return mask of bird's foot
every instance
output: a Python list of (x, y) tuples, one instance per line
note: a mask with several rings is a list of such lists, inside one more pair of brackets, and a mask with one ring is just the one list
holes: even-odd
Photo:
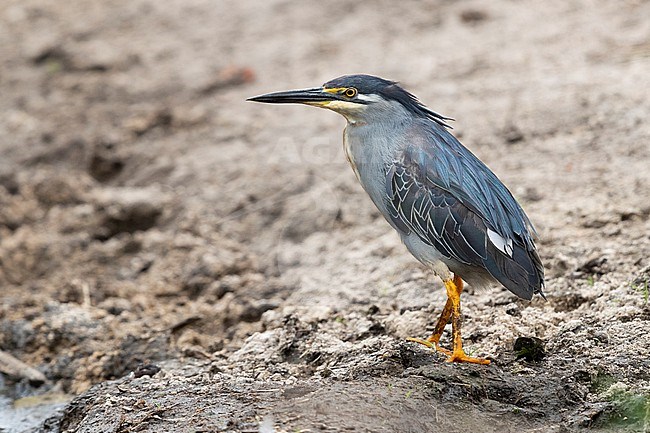
[(465, 354), (461, 347), (460, 351), (457, 349), (452, 352), (446, 361), (450, 362), (472, 363), (477, 364), (486, 365), (490, 364), (490, 360), (482, 358), (477, 358), (471, 357)]
[(409, 341), (424, 345), (425, 346), (438, 352), (440, 352), (450, 357), (452, 356), (452, 352), (449, 350), (440, 346), (438, 341), (432, 341), (428, 339), (426, 340), (418, 338), (409, 337), (405, 340)]

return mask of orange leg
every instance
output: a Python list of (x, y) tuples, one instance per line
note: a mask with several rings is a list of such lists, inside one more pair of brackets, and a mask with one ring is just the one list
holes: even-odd
[[(486, 359), (469, 357), (465, 353), (462, 347), (461, 327), (462, 323), (462, 317), (460, 307), (460, 296), (463, 289), (463, 283), (460, 277), (454, 275), (453, 279), (444, 282), (447, 292), (448, 299), (431, 336), (425, 340), (413, 338), (407, 340), (422, 344), (428, 347), (433, 348), (448, 355), (447, 362), (465, 362), (481, 364), (488, 364), (491, 362)], [(453, 351), (450, 351), (439, 346), (439, 340), (450, 317), (452, 321)]]
[[(451, 317), (453, 308), (451, 298), (450, 300), (449, 296), (436, 324), (432, 335), (425, 340), (418, 338), (409, 337), (407, 340), (421, 344), (445, 354), (450, 357), (453, 352), (440, 346), (439, 342), (445, 328)], [(459, 285), (456, 281), (456, 277), (454, 277), (454, 281), (462, 292), (462, 280), (458, 277)]]
[(454, 279), (444, 283), (447, 290), (447, 294), (452, 303), (452, 312), (451, 316), (452, 322), (453, 348), (452, 354), (447, 360), (447, 362), (466, 362), (486, 365), (490, 363), (488, 359), (470, 357), (466, 355), (462, 347), (461, 327), (462, 323), (462, 317), (460, 305), (461, 303), (460, 297), (462, 290), (462, 280), (455, 276)]

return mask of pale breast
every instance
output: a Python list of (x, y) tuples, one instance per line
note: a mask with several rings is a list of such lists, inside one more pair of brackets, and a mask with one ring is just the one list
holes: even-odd
[(369, 138), (366, 131), (363, 127), (349, 125), (344, 131), (343, 144), (346, 156), (358, 180), (373, 202), (383, 215), (387, 218), (388, 212), (385, 200), (386, 196), (386, 163), (382, 157), (381, 153), (377, 152), (377, 148)]
[(351, 142), (348, 138), (347, 127), (343, 130), (343, 146), (346, 158), (354, 172), (357, 178), (361, 183), (360, 175), (355, 159), (353, 151), (351, 147)]

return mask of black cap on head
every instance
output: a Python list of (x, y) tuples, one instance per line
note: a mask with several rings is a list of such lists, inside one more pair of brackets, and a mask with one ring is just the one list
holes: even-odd
[(340, 88), (353, 87), (363, 94), (381, 94), (382, 90), (389, 86), (396, 85), (396, 82), (370, 75), (360, 74), (354, 75), (345, 75), (331, 80), (322, 86), (326, 88)]
[(444, 127), (451, 128), (444, 120), (454, 120), (441, 115), (431, 110), (425, 106), (412, 94), (400, 87), (397, 82), (388, 80), (375, 76), (363, 74), (357, 74), (353, 75), (345, 75), (329, 81), (322, 86), (325, 88), (340, 88), (353, 87), (357, 89), (360, 94), (376, 94), (387, 100), (396, 101), (403, 105), (407, 110), (415, 115), (427, 118), (432, 120)]

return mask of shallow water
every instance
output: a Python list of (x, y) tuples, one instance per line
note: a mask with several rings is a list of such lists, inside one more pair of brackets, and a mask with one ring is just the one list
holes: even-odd
[[(40, 390), (28, 390), (26, 396), (24, 391), (18, 393), (17, 390), (9, 386), (0, 378), (0, 432), (5, 433), (24, 433), (36, 428), (46, 419), (55, 414), (58, 410), (62, 409), (71, 397), (67, 395), (51, 391), (43, 393), (39, 393)], [(17, 398), (13, 398), (18, 394), (22, 394)]]

